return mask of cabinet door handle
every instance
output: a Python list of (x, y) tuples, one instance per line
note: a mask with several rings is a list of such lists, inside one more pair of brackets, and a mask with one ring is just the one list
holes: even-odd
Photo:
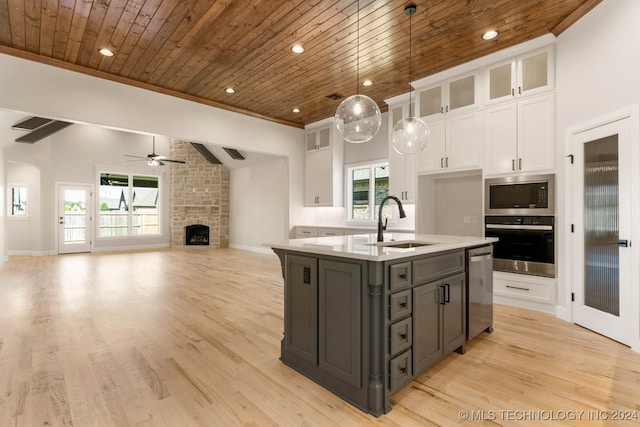
[(441, 168), (444, 168), (444, 158), (441, 158)]
[(512, 171), (515, 171), (515, 159), (512, 159)]
[(519, 95), (523, 94), (522, 93), (522, 88), (520, 85), (518, 88)]
[(515, 95), (515, 91), (513, 87), (511, 90), (511, 95), (514, 96)]
[(448, 169), (449, 166), (448, 161), (448, 157), (446, 157), (445, 160), (445, 165)]
[(445, 288), (445, 303), (450, 303), (450, 285), (447, 283), (444, 284)]
[(518, 160), (518, 166), (519, 170), (522, 170), (522, 160), (520, 157)]
[(530, 289), (525, 287), (514, 286), (510, 285), (506, 285), (507, 288), (515, 289), (520, 290), (526, 291), (530, 291)]
[(444, 107), (441, 107), (441, 114), (444, 114)]
[(449, 107), (447, 104), (445, 111), (446, 112), (448, 113), (449, 111)]
[(444, 285), (441, 285), (438, 287), (439, 291), (439, 302), (441, 305), (445, 305), (446, 303), (445, 295), (444, 294), (445, 292)]

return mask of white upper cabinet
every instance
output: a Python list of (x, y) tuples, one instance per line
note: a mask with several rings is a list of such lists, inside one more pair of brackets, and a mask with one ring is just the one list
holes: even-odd
[(415, 202), (416, 159), (417, 155), (403, 155), (398, 153), (393, 147), (391, 136), (395, 124), (403, 118), (409, 117), (409, 104), (408, 100), (399, 104), (390, 104), (388, 116), (389, 118), (389, 194), (394, 195), (402, 200), (402, 202), (411, 203)]
[(312, 128), (307, 128), (305, 148), (305, 206), (343, 206), (343, 167), (343, 140), (339, 136), (333, 125), (333, 117), (329, 120), (322, 121), (322, 125), (314, 124)]
[(424, 118), (453, 113), (462, 112), (477, 108), (477, 100), (478, 80), (476, 74), (473, 73), (442, 82), (438, 84), (424, 88), (418, 89), (418, 116)]
[(516, 99), (520, 97), (540, 94), (552, 90), (554, 86), (554, 63), (553, 46), (530, 53), (487, 67), (485, 74), (485, 104), (488, 105)]
[(503, 174), (540, 171), (554, 171), (554, 162), (555, 98), (553, 94), (529, 98), (492, 107), (485, 110), (484, 123), (485, 137), (484, 168), (486, 176)]
[(430, 134), (426, 148), (420, 155), (418, 161), (418, 170), (423, 172), (452, 169), (468, 169), (481, 167), (482, 157), (482, 149), (481, 114), (478, 110), (464, 114), (460, 114), (444, 118), (424, 118), (425, 123), (429, 126)]

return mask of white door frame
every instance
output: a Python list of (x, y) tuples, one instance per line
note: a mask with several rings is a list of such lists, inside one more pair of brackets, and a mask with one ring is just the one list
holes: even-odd
[(86, 205), (86, 214), (88, 217), (89, 222), (87, 228), (87, 238), (89, 241), (89, 251), (91, 252), (93, 248), (94, 235), (93, 212), (95, 208), (94, 195), (94, 185), (92, 184), (66, 182), (55, 182), (55, 213), (54, 217), (55, 241), (55, 249), (56, 253), (60, 254), (60, 228), (59, 230), (60, 222), (59, 215), (60, 197), (63, 197), (60, 190), (63, 186), (88, 188), (89, 192), (89, 198)]
[[(637, 214), (640, 210), (640, 104), (635, 104), (609, 113), (568, 128), (565, 133), (565, 156), (571, 156), (573, 136), (610, 123), (629, 118), (629, 130), (631, 162), (631, 212), (636, 216), (632, 219), (630, 238), (632, 246), (630, 247), (632, 260), (640, 260), (640, 219), (637, 218)], [(574, 212), (573, 197), (565, 197), (567, 225), (564, 233), (568, 255), (566, 259), (566, 277), (565, 296), (570, 312), (570, 320), (574, 322), (574, 305), (571, 301), (572, 294), (578, 285), (575, 281), (576, 273), (574, 269), (575, 246), (574, 235), (571, 231), (571, 224), (575, 223), (574, 217), (580, 213)], [(640, 352), (640, 262), (633, 262), (631, 269), (631, 289), (632, 311), (630, 324), (631, 332), (631, 340), (629, 344), (634, 351)], [(572, 171), (567, 167), (565, 177), (565, 194), (569, 196), (574, 193)]]

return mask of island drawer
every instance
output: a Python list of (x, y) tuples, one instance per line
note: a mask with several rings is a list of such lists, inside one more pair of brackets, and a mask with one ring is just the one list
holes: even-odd
[(390, 380), (389, 384), (390, 392), (393, 393), (403, 386), (410, 382), (413, 376), (411, 366), (411, 361), (412, 357), (411, 350), (409, 350), (390, 360)]
[(412, 321), (411, 317), (390, 325), (390, 354), (394, 355), (403, 351), (410, 347), (412, 343)]
[(412, 278), (411, 263), (409, 262), (395, 264), (390, 266), (390, 275), (389, 282), (390, 290), (397, 290), (406, 287), (410, 286), (412, 283)]
[(412, 297), (411, 290), (407, 290), (403, 291), (392, 294), (389, 297), (390, 301), (389, 316), (390, 321), (394, 322), (411, 314), (412, 310)]
[(457, 252), (449, 253), (418, 260), (413, 262), (413, 276), (415, 284), (427, 283), (443, 277), (455, 274), (465, 270), (465, 251), (457, 251)]

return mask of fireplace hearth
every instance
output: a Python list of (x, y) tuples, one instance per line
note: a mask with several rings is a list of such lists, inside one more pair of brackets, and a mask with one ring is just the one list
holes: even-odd
[(185, 245), (209, 245), (209, 234), (210, 230), (208, 226), (201, 224), (194, 224), (185, 227)]

